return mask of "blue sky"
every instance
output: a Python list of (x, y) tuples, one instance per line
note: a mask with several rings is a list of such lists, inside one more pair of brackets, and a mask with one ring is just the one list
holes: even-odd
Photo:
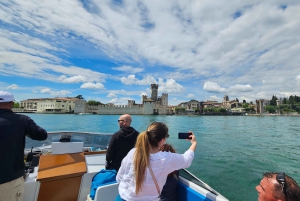
[(13, 93), (17, 101), (33, 98), (70, 97), (81, 95), (87, 100), (96, 100), (105, 103), (126, 104), (129, 98), (141, 104), (141, 95), (150, 95), (150, 84), (155, 83), (159, 84), (159, 93), (169, 93), (169, 105), (175, 105), (192, 99), (201, 100), (221, 100), (226, 93), (229, 98), (250, 101), (263, 98), (271, 98), (273, 94), (279, 97), (287, 97), (291, 95), (300, 95), (300, 11), (300, 1), (258, 0), (230, 1), (200, 0), (179, 1), (173, 0), (122, 1), (96, 0), (33, 1), (13, 0), (1, 0), (0, 8), (0, 89)]

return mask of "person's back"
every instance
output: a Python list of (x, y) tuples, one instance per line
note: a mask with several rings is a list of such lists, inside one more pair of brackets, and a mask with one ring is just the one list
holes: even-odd
[(137, 131), (132, 127), (130, 125), (132, 121), (131, 116), (127, 114), (120, 116), (118, 123), (120, 127), (120, 130), (113, 135), (110, 141), (106, 156), (106, 169), (114, 169), (118, 171), (121, 165), (121, 162), (123, 159), (127, 154), (134, 146), (136, 142), (137, 137), (140, 133)]
[(23, 177), (24, 173), (24, 157), (25, 139), (25, 135), (35, 140), (45, 140), (47, 137), (47, 132), (42, 128), (36, 125), (32, 119), (27, 116), (13, 113), (11, 109), (14, 101), (9, 99), (9, 103), (4, 101), (8, 101), (4, 98), (10, 93), (0, 91), (0, 159), (1, 163), (0, 170), (0, 200), (6, 198), (4, 194), (10, 192), (3, 191), (4, 185), (10, 182), (19, 178)]
[[(121, 199), (134, 201), (153, 200), (158, 200), (158, 195), (160, 195), (160, 189), (162, 189), (167, 179), (168, 174), (176, 170), (188, 167), (190, 166), (194, 157), (194, 152), (197, 143), (194, 135), (191, 132), (191, 146), (184, 154), (180, 154), (168, 152), (161, 152), (160, 148), (165, 142), (169, 135), (167, 126), (160, 122), (154, 122), (149, 126), (147, 130), (139, 135), (136, 144), (136, 148), (132, 149), (123, 160), (116, 179), (119, 183), (119, 192), (120, 196), (116, 199)], [(156, 179), (158, 188), (155, 187)], [(150, 168), (153, 172), (153, 177), (151, 174)]]

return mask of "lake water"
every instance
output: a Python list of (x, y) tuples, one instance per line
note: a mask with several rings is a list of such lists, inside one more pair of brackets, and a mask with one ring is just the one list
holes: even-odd
[[(274, 116), (159, 116), (133, 115), (132, 127), (141, 132), (145, 130), (150, 123), (154, 121), (160, 121), (168, 124), (170, 137), (167, 142), (173, 145), (178, 153), (183, 153), (191, 144), (187, 141), (177, 139), (177, 133), (182, 132), (193, 131), (197, 138), (198, 143), (194, 161), (188, 170), (208, 184), (216, 190), (232, 201), (251, 201), (257, 200), (257, 193), (254, 187), (260, 182), (263, 172), (272, 171), (283, 171), (294, 178), (300, 184), (300, 170), (299, 166), (300, 158), (300, 117)], [(62, 114), (25, 114), (32, 118), (36, 123), (45, 128), (48, 132), (53, 131), (82, 131), (112, 133), (116, 132), (118, 128), (117, 122), (119, 115), (84, 115)]]

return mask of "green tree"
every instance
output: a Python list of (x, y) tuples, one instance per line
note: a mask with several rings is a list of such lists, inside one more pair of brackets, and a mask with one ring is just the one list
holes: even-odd
[(287, 104), (287, 99), (285, 98), (283, 98), (282, 104)]
[(243, 104), (246, 104), (247, 103), (246, 100), (243, 100)]
[(269, 112), (270, 113), (274, 113), (276, 111), (275, 106), (270, 105), (266, 105), (268, 106), (265, 106), (265, 111)]
[(273, 95), (271, 100), (270, 101), (270, 105), (274, 106), (278, 105), (276, 103), (276, 100), (278, 100), (276, 96)]
[(101, 102), (93, 100), (89, 100), (87, 103), (88, 105), (93, 106), (103, 105)]
[(13, 107), (14, 108), (20, 108), (19, 102), (14, 102)]

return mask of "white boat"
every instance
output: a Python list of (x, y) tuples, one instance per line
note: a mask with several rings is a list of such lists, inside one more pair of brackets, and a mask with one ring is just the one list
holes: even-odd
[[(93, 177), (96, 173), (105, 168), (105, 156), (107, 147), (111, 138), (112, 134), (102, 133), (72, 132), (50, 132), (46, 140), (41, 142), (28, 139), (26, 141), (25, 153), (28, 159), (33, 155), (32, 162), (26, 162), (27, 167), (29, 166), (28, 172), (33, 169), (33, 173), (27, 173), (27, 177), (25, 183), (24, 201), (81, 201), (92, 200), (89, 196), (91, 183)], [(179, 175), (178, 190), (177, 194), (180, 201), (229, 201), (226, 198), (188, 171), (184, 169), (179, 171)], [(95, 195), (94, 201), (107, 201), (114, 200), (118, 194), (118, 183), (107, 185), (98, 188)]]

